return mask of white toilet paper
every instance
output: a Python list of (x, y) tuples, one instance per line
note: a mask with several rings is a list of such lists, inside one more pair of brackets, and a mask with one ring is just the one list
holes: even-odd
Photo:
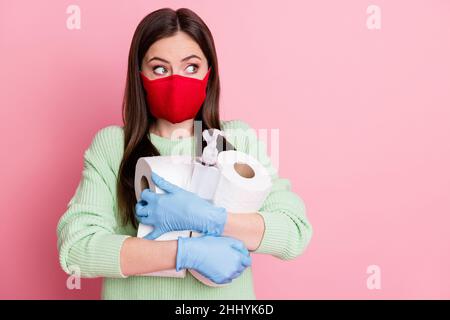
[[(228, 212), (237, 213), (252, 213), (258, 211), (262, 206), (264, 201), (270, 192), (272, 186), (271, 177), (266, 169), (258, 160), (243, 152), (230, 150), (219, 153), (217, 161), (217, 167), (219, 171), (219, 179), (215, 182), (216, 186), (210, 186), (214, 189), (212, 201), (215, 205), (225, 207)], [(208, 173), (208, 170), (204, 170), (202, 174), (194, 175), (191, 182), (191, 186), (195, 189), (197, 185), (206, 184), (211, 185), (211, 177), (215, 178), (214, 174)], [(211, 286), (224, 286), (216, 284), (200, 274), (196, 270), (188, 269), (193, 276), (206, 285)], [(199, 236), (199, 233), (192, 232), (191, 236)], [(204, 180), (209, 179), (209, 181)]]
[(245, 153), (237, 151), (224, 151), (219, 154), (217, 164), (219, 170), (221, 174), (213, 201), (215, 205), (225, 207), (229, 212), (238, 213), (251, 213), (260, 209), (265, 199), (270, 192), (272, 184), (270, 175), (264, 166), (257, 160), (251, 156)]
[(214, 196), (217, 185), (220, 178), (220, 173), (219, 169), (215, 166), (210, 166), (204, 165), (197, 161), (193, 164), (193, 171), (190, 185), (188, 190), (196, 194), (200, 197), (207, 200), (212, 201)]
[[(136, 198), (139, 202), (142, 190), (149, 188), (157, 193), (165, 193), (162, 190), (154, 185), (151, 178), (151, 174), (152, 170), (169, 182), (185, 189), (189, 187), (192, 175), (192, 156), (155, 156), (153, 157), (143, 157), (138, 160), (135, 170), (135, 179), (134, 184), (135, 188)], [(154, 276), (177, 277), (185, 277), (187, 270), (180, 270), (178, 273), (175, 269), (167, 270), (150, 273), (144, 275)], [(155, 240), (176, 240), (179, 236), (190, 237), (190, 230), (184, 231), (177, 231), (165, 233)], [(142, 238), (153, 230), (153, 226), (139, 224), (137, 236)]]

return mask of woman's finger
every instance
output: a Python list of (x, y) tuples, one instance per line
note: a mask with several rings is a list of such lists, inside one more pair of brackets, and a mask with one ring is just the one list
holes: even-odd
[(149, 189), (144, 189), (141, 193), (141, 200), (143, 200), (149, 203), (153, 202), (157, 196), (157, 194), (153, 192)]
[(148, 210), (147, 203), (144, 201), (142, 200), (138, 202), (135, 207), (135, 213), (137, 217), (147, 217), (148, 215)]
[(155, 184), (157, 186), (164, 191), (170, 193), (172, 193), (180, 190), (181, 189), (177, 186), (169, 182), (168, 181), (161, 177), (153, 171), (152, 172), (151, 174), (152, 180)]
[(240, 240), (232, 239), (234, 240), (231, 245), (233, 248), (237, 250), (244, 255), (249, 256), (249, 254), (248, 250), (243, 242), (239, 241)]
[(161, 229), (157, 228), (154, 228), (151, 232), (147, 234), (144, 238), (148, 240), (153, 240), (159, 237), (164, 233)]
[(251, 257), (246, 255), (243, 255), (241, 260), (241, 264), (245, 267), (247, 267), (251, 266)]

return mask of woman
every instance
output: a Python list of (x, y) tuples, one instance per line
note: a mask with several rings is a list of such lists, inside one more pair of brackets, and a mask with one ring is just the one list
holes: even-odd
[[(195, 13), (188, 9), (173, 10), (166, 8), (155, 11), (144, 18), (137, 27), (131, 43), (123, 108), (124, 127), (110, 126), (98, 131), (84, 155), (84, 167), (81, 181), (58, 225), (58, 245), (61, 266), (68, 273), (77, 268), (83, 277), (103, 277), (102, 299), (255, 299), (249, 252), (267, 254), (283, 259), (293, 259), (301, 254), (308, 244), (313, 231), (306, 217), (303, 201), (291, 191), (289, 181), (278, 177), (266, 152), (265, 146), (256, 136), (255, 132), (243, 121), (220, 121), (219, 116), (219, 94), (220, 90), (217, 59), (213, 38), (207, 26)], [(134, 185), (134, 172), (137, 159), (145, 156), (170, 155), (175, 148), (192, 155), (195, 149), (194, 121), (200, 121), (204, 129), (219, 129), (228, 134), (221, 144), (255, 156), (270, 171), (273, 184), (271, 192), (258, 212), (247, 214), (228, 212), (223, 208), (215, 206), (195, 195), (173, 185), (154, 173), (151, 180), (167, 194), (155, 194), (147, 189), (142, 192), (140, 201), (136, 204)], [(229, 285), (216, 287), (206, 286), (187, 272), (185, 278), (145, 276), (138, 275), (167, 269), (193, 269), (216, 283)], [(205, 236), (194, 238), (183, 237), (170, 241), (154, 241), (161, 233), (179, 229), (203, 232)], [(153, 226), (155, 230), (144, 238), (136, 238), (136, 229), (139, 222)]]

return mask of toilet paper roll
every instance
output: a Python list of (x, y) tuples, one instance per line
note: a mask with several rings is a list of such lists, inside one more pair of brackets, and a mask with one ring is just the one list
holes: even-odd
[[(153, 184), (151, 177), (151, 172), (153, 171), (171, 183), (185, 189), (189, 187), (192, 174), (192, 157), (188, 156), (155, 156), (153, 157), (143, 157), (138, 159), (135, 170), (135, 179), (134, 183), (136, 199), (139, 201), (142, 190), (147, 188), (158, 193), (163, 193), (165, 192)], [(181, 270), (177, 272), (175, 269), (171, 269), (145, 274), (142, 275), (149, 276), (180, 277), (185, 277), (187, 270)], [(176, 240), (179, 236), (190, 237), (190, 230), (179, 231), (167, 232), (154, 240)], [(142, 238), (153, 230), (153, 226), (139, 224), (137, 236)]]
[[(253, 213), (258, 211), (262, 206), (264, 201), (270, 192), (272, 187), (271, 177), (265, 167), (256, 159), (250, 155), (239, 151), (229, 150), (231, 151), (223, 151), (218, 154), (217, 167), (220, 173), (212, 201), (214, 205), (226, 208), (228, 212), (237, 213)], [(206, 285), (215, 287), (224, 285), (217, 285), (193, 269), (188, 270), (193, 276)], [(201, 234), (192, 231), (191, 237), (200, 236)], [(190, 183), (197, 185), (202, 182), (194, 181)]]
[(230, 150), (219, 153), (217, 164), (219, 170), (221, 174), (213, 201), (214, 205), (225, 207), (229, 212), (240, 213), (251, 213), (260, 209), (264, 201), (270, 192), (272, 185), (271, 178), (265, 167), (256, 159), (250, 155), (239, 151)]

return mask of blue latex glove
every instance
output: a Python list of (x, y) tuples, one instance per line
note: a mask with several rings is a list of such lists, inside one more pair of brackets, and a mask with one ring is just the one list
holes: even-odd
[(227, 218), (227, 212), (225, 208), (214, 206), (213, 204), (191, 192), (172, 184), (153, 172), (151, 176), (154, 184), (166, 192), (162, 194), (158, 194), (148, 189), (144, 189), (141, 194), (141, 198), (135, 207), (135, 214), (138, 221), (146, 225), (151, 225), (155, 228), (147, 235), (144, 238), (151, 240), (155, 239), (167, 232), (185, 230), (193, 230), (208, 235), (213, 235), (217, 236), (222, 234)]
[(251, 260), (249, 252), (242, 242), (234, 238), (218, 236), (207, 236), (189, 238), (185, 237), (178, 237), (178, 246), (176, 260), (176, 270), (179, 271), (182, 269), (193, 269), (217, 284), (223, 284), (231, 282), (235, 278), (239, 276), (247, 267), (251, 265)]

